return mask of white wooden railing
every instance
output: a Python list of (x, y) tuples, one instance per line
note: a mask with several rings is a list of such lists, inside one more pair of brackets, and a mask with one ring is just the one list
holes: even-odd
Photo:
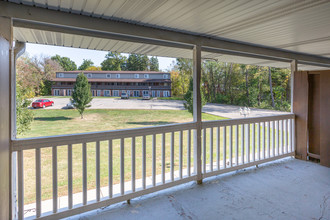
[[(36, 213), (34, 218), (43, 219), (58, 219), (106, 206), (187, 182), (197, 180), (198, 170), (192, 165), (194, 160), (192, 151), (196, 152), (197, 147), (202, 148), (202, 155), (196, 155), (202, 159), (202, 174), (203, 178), (255, 165), (288, 156), (292, 156), (294, 151), (294, 114), (289, 114), (278, 116), (202, 122), (202, 143), (193, 143), (193, 133), (197, 128), (195, 122), (170, 125), (142, 128), (90, 133), (37, 138), (18, 139), (12, 141), (12, 153), (17, 152), (17, 165), (18, 169), (17, 176), (17, 193), (18, 219), (24, 219), (24, 166), (23, 162), (24, 152), (28, 150), (35, 150), (35, 203)], [(52, 159), (52, 170), (47, 171), (52, 173), (52, 212), (45, 212), (42, 205), (41, 156), (41, 149), (51, 149)], [(67, 153), (67, 203), (66, 208), (58, 208), (58, 148), (65, 148)], [(73, 145), (79, 146), (82, 153), (82, 203), (77, 205), (73, 205), (73, 168), (72, 151)], [(87, 145), (92, 145), (95, 150), (95, 196), (92, 201), (88, 198), (87, 175)], [(107, 195), (101, 196), (100, 169), (100, 159), (108, 161), (108, 168)], [(115, 192), (114, 173), (114, 160), (119, 160), (120, 171), (119, 176), (119, 190)], [(130, 168), (125, 170), (125, 162), (127, 158), (124, 151), (129, 151)], [(105, 147), (109, 150), (107, 155), (101, 155), (100, 149)], [(114, 158), (114, 149), (118, 149), (119, 158)], [(141, 178), (136, 178), (137, 170), (141, 171)], [(140, 164), (136, 162), (138, 155), (142, 157)], [(147, 157), (147, 150), (152, 152), (151, 158)], [(151, 160), (150, 167), (146, 164), (146, 159)], [(118, 143), (118, 148), (114, 148), (114, 143)], [(147, 169), (152, 171), (147, 176)], [(130, 179), (126, 177), (129, 172)], [(139, 138), (139, 143), (135, 142)], [(169, 156), (165, 153), (169, 151)]]

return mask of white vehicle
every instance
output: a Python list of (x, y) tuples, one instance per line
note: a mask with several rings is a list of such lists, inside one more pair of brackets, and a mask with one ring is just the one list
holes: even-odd
[(129, 97), (127, 93), (123, 92), (121, 94), (121, 99), (129, 99)]
[(72, 102), (70, 101), (66, 106), (67, 109), (74, 109), (75, 107), (74, 106), (74, 102)]
[(150, 100), (150, 95), (146, 94), (144, 95), (143, 96), (143, 100)]

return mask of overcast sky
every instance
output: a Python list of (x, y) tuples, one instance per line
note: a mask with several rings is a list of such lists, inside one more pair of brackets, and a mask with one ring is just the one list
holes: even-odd
[[(67, 47), (53, 46), (27, 43), (26, 46), (26, 52), (31, 56), (41, 56), (39, 55), (48, 56), (52, 56), (57, 54), (61, 56), (68, 57), (76, 63), (77, 67), (79, 67), (82, 63), (84, 58), (85, 59), (91, 59), (94, 63), (95, 66), (100, 66), (101, 62), (105, 59), (105, 55), (108, 53), (104, 51), (82, 49)], [(170, 70), (172, 65), (175, 60), (174, 58), (158, 57), (160, 70), (165, 71)], [(123, 54), (127, 56), (129, 55), (125, 54)]]

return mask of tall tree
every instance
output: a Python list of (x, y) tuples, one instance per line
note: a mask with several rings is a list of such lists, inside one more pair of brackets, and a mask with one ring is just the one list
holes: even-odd
[(149, 67), (150, 71), (159, 71), (159, 62), (157, 58), (158, 57), (151, 57), (149, 63)]
[(114, 52), (110, 52), (104, 57), (106, 58), (101, 64), (101, 69), (103, 70), (114, 71), (118, 71), (122, 70), (123, 65), (126, 61), (126, 57), (121, 55), (120, 53)]
[(83, 59), (83, 63), (79, 66), (78, 70), (85, 70), (90, 67), (93, 66), (94, 62), (93, 62), (89, 59)]
[[(184, 104), (185, 109), (187, 109), (192, 115), (193, 113), (193, 78), (191, 77), (190, 79), (189, 88), (187, 92), (184, 96), (184, 100), (186, 101)], [(202, 91), (201, 94), (201, 108), (206, 104), (206, 100)]]
[(88, 82), (88, 80), (86, 76), (82, 73), (81, 73), (79, 74), (78, 74), (72, 95), (71, 100), (71, 101), (76, 109), (77, 109), (81, 116), (81, 119), (83, 119), (83, 114), (86, 108), (89, 107), (90, 107), (90, 103), (92, 100), (91, 88)]
[(268, 67), (269, 77), (269, 82), (270, 90), (272, 105), (272, 107), (275, 108), (274, 95), (273, 95), (272, 80), (271, 67)]
[(134, 54), (130, 54), (127, 60), (126, 66), (128, 71), (147, 71), (148, 69), (149, 64), (149, 60), (147, 56), (145, 55)]
[(30, 126), (33, 120), (33, 115), (32, 111), (28, 109), (28, 107), (31, 103), (30, 99), (29, 98), (25, 93), (24, 88), (23, 88), (18, 84), (16, 84), (16, 123), (17, 135), (21, 135), (26, 131), (30, 129)]
[(56, 55), (52, 57), (51, 58), (51, 59), (59, 63), (61, 67), (65, 70), (63, 71), (72, 71), (77, 70), (77, 67), (74, 61), (73, 62), (70, 58), (66, 57), (61, 57), (60, 55)]

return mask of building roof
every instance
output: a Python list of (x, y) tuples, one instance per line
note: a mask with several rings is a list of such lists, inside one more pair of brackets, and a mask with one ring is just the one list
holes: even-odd
[[(16, 41), (107, 51), (144, 54), (158, 56), (192, 58), (191, 46), (196, 42), (201, 43), (203, 48), (202, 58), (222, 61), (278, 67), (289, 67), (289, 61), (296, 57), (300, 61), (302, 57), (316, 58), (315, 65), (324, 64), (329, 68), (330, 62), (330, 0), (303, 1), (295, 0), (278, 0), (274, 1), (258, 0), (249, 0), (229, 1), (207, 0), (194, 1), (186, 0), (181, 1), (173, 0), (164, 1), (154, 0), (119, 1), (95, 0), (78, 1), (70, 0), (65, 1), (33, 0), (6, 0), (12, 3), (0, 2), (0, 13), (4, 16), (14, 16), (14, 37)], [(320, 69), (309, 62), (307, 66), (301, 62), (297, 68), (304, 69)], [(253, 56), (267, 54), (267, 58), (255, 57)], [(213, 47), (221, 50), (213, 51)], [(289, 53), (290, 57), (282, 55)], [(244, 54), (237, 55), (236, 51)], [(220, 39), (223, 44), (217, 43)], [(166, 44), (161, 43), (166, 40)]]
[(150, 71), (91, 71), (83, 70), (85, 71), (79, 70), (75, 70), (77, 71), (61, 71), (57, 73), (81, 73), (81, 72), (85, 73), (102, 74), (171, 74), (168, 72)]
[[(172, 81), (169, 79), (107, 79), (101, 78), (103, 79), (88, 78), (88, 81), (91, 82), (165, 82), (169, 83)], [(57, 82), (76, 82), (76, 78), (55, 78), (50, 81)]]

